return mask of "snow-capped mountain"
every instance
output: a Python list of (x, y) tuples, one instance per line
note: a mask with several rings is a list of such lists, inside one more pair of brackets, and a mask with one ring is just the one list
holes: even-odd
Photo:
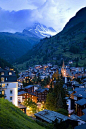
[(34, 26), (28, 27), (24, 30), (25, 33), (25, 30), (32, 33), (38, 37), (42, 38), (47, 37), (48, 37), (52, 36), (56, 34), (56, 31), (51, 27), (47, 27), (44, 25), (39, 23), (35, 23), (35, 24), (32, 25)]

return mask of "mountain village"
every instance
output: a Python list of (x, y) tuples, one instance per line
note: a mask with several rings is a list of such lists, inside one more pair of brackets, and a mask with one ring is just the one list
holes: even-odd
[[(17, 78), (14, 70), (7, 67), (8, 68), (4, 69), (0, 68), (0, 80), (1, 78), (0, 92), (1, 96), (11, 102), (25, 113), (30, 116), (33, 117), (35, 116), (35, 118), (44, 122), (51, 123), (57, 118), (60, 121), (66, 121), (70, 123), (70, 120), (74, 128), (75, 129), (77, 129), (78, 126), (83, 127), (81, 126), (86, 126), (86, 69), (83, 67), (70, 67), (70, 65), (66, 65), (66, 67), (63, 60), (63, 64), (61, 68), (56, 65), (53, 66), (50, 62), (46, 65), (36, 65), (33, 67), (29, 67), (26, 71), (19, 73), (19, 77)], [(62, 77), (63, 82), (63, 87), (67, 92), (66, 96), (65, 97), (67, 108), (68, 116), (66, 116), (58, 112), (52, 111), (45, 108), (46, 99), (49, 92), (51, 88), (51, 82), (52, 84), (52, 89), (53, 89), (58, 79), (58, 78)], [(32, 108), (27, 104), (25, 106), (25, 102), (28, 103), (29, 100), (34, 103), (34, 101), (37, 107), (35, 112), (34, 113)], [(48, 79), (47, 83), (42, 83), (47, 79)]]

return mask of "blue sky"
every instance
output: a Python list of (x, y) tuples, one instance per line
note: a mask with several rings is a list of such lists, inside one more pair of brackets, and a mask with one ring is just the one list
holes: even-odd
[(0, 31), (3, 32), (20, 32), (25, 28), (30, 26), (35, 22), (39, 22), (47, 26), (48, 27), (52, 27), (58, 32), (62, 30), (65, 25), (69, 20), (69, 19), (75, 15), (77, 11), (86, 6), (86, 0), (0, 0)]

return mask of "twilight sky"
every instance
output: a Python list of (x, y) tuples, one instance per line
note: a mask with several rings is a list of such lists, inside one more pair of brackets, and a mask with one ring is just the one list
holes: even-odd
[(0, 32), (17, 32), (21, 31), (20, 32), (27, 27), (31, 26), (33, 24), (31, 23), (37, 22), (41, 23), (47, 26), (48, 27), (52, 27), (58, 32), (62, 30), (65, 25), (69, 20), (69, 19), (75, 15), (77, 11), (86, 6), (86, 0), (0, 0)]

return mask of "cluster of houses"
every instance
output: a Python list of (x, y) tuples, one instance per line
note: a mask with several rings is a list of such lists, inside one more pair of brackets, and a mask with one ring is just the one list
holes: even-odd
[(58, 70), (58, 66), (56, 65), (53, 66), (53, 65), (49, 63), (50, 64), (44, 65), (36, 65), (33, 67), (29, 67), (28, 70), (24, 71), (26, 72), (21, 72), (19, 75), (18, 82), (22, 82), (25, 81), (25, 78), (30, 77), (28, 78), (32, 80), (36, 75), (37, 78), (40, 74), (41, 81), (42, 80), (46, 77), (50, 76), (51, 79), (53, 74), (53, 73), (56, 72), (57, 68)]
[[(69, 88), (72, 90), (69, 90), (66, 99), (68, 107), (68, 112), (70, 117), (67, 117), (68, 121), (70, 119), (76, 121), (78, 121), (79, 126), (80, 125), (84, 124), (86, 128), (85, 122), (86, 124), (86, 70), (82, 67), (73, 67), (65, 66), (63, 61), (63, 63), (62, 68), (60, 68), (56, 65), (54, 66), (51, 64), (50, 63), (46, 65), (36, 65), (34, 68), (30, 67), (29, 68), (29, 69), (24, 72), (19, 73), (19, 77), (18, 80), (14, 71), (9, 69), (4, 69), (0, 68), (0, 94), (4, 95), (5, 99), (7, 99), (11, 102), (16, 106), (17, 106), (24, 112), (26, 112), (26, 107), (25, 107), (19, 103), (21, 103), (27, 99), (30, 98), (33, 102), (37, 103), (41, 103), (46, 101), (46, 97), (49, 91), (49, 88), (42, 88), (41, 85), (37, 84), (33, 85), (30, 85), (23, 87), (22, 82), (26, 79), (24, 78), (28, 77), (33, 80), (34, 76), (37, 76), (37, 78), (40, 73), (40, 78), (43, 80), (46, 76), (46, 79), (49, 75), (51, 79), (52, 77), (52, 76), (57, 70), (58, 68), (58, 72), (60, 76), (62, 75), (64, 80), (64, 84), (63, 86), (66, 90)], [(44, 120), (46, 121), (44, 117), (50, 113), (52, 114), (52, 112), (47, 110), (44, 112), (45, 114), (44, 116), (40, 116), (40, 113), (35, 113), (36, 117), (44, 121)], [(80, 80), (81, 84), (75, 80), (74, 81), (74, 77), (76, 80), (77, 78)], [(57, 116), (58, 119), (58, 114), (53, 113)], [(46, 112), (48, 112), (48, 114), (47, 114)], [(50, 119), (49, 121), (51, 121)], [(42, 115), (42, 112), (41, 113)]]

